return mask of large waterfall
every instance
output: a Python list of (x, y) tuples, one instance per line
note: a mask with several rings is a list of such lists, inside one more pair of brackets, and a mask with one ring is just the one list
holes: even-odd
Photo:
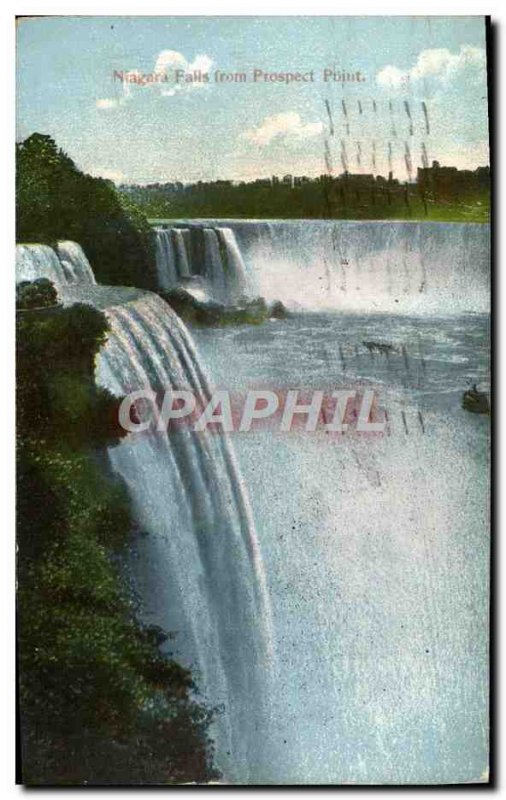
[(79, 244), (69, 241), (58, 242), (55, 250), (48, 245), (36, 244), (16, 245), (16, 281), (32, 281), (38, 278), (45, 277), (52, 281), (57, 289), (64, 292), (66, 287), (76, 284), (85, 284), (90, 285), (96, 283), (92, 269), (82, 248)]
[[(121, 444), (108, 451), (113, 468), (124, 478), (133, 502), (136, 522), (141, 532), (135, 541), (129, 567), (142, 619), (176, 634), (168, 644), (175, 657), (191, 667), (205, 702), (219, 709), (213, 729), (217, 747), (217, 762), (227, 779), (247, 783), (251, 764), (261, 764), (263, 744), (256, 732), (267, 712), (269, 679), (273, 654), (270, 620), (271, 616), (257, 537), (245, 486), (238, 469), (231, 444), (226, 436), (177, 428), (148, 435), (129, 434)], [(45, 245), (18, 245), (17, 250), (17, 280), (31, 280), (44, 276), (55, 282), (64, 303), (88, 302), (104, 310), (111, 326), (108, 341), (97, 363), (97, 380), (120, 397), (146, 387), (162, 395), (166, 389), (189, 389), (204, 402), (212, 393), (189, 332), (168, 305), (155, 294), (118, 287), (97, 286), (93, 272), (79, 244), (61, 241), (55, 250)]]
[(487, 311), (489, 302), (489, 225), (465, 223), (370, 222), (307, 220), (279, 221), (202, 221), (156, 222), (158, 279), (160, 287), (167, 288), (179, 282), (185, 274), (204, 275), (219, 294), (245, 291), (273, 300), (282, 300), (289, 308), (311, 310), (340, 309), (348, 311), (415, 313), (460, 313), (468, 310)]
[[(246, 293), (281, 300), (297, 313), (262, 325), (188, 329), (160, 296), (132, 288), (96, 286), (75, 244), (18, 246), (19, 279), (49, 276), (62, 290), (64, 302), (90, 302), (106, 312), (111, 331), (97, 364), (97, 380), (119, 396), (140, 390), (188, 389), (205, 402), (211, 391), (194, 339), (216, 385), (240, 393), (248, 387), (376, 387), (391, 422), (387, 435), (368, 439), (346, 434), (338, 440), (296, 431), (279, 435), (259, 430), (239, 435), (177, 427), (161, 432), (130, 433), (110, 453), (111, 466), (123, 477), (132, 498), (137, 529), (127, 563), (142, 620), (175, 633), (162, 649), (190, 667), (206, 702), (223, 708), (214, 725), (218, 765), (229, 782), (240, 784), (428, 783), (476, 780), (485, 768), (487, 745), (488, 510), (483, 500), (488, 490), (487, 419), (461, 409), (461, 396), (469, 378), (488, 389), (487, 320), (488, 298), (489, 227), (485, 225), (303, 221), (297, 222), (204, 221), (156, 222), (159, 287), (202, 285), (222, 303), (233, 303)], [(384, 354), (366, 346), (386, 342)]]
[[(132, 434), (119, 446), (109, 451), (113, 466), (125, 479), (134, 502), (137, 520), (145, 535), (138, 543), (134, 572), (144, 618), (169, 630), (179, 631), (172, 648), (200, 672), (199, 686), (209, 702), (224, 705), (224, 714), (217, 724), (218, 758), (228, 777), (240, 782), (247, 780), (249, 764), (258, 759), (259, 740), (254, 732), (264, 711), (271, 653), (269, 621), (270, 614), (261, 559), (247, 495), (236, 465), (230, 443), (224, 436), (175, 428), (163, 433)], [(154, 295), (145, 295), (136, 301), (106, 309), (112, 331), (98, 367), (98, 381), (119, 395), (147, 387), (159, 393), (169, 388), (190, 389), (200, 398), (210, 397), (210, 389), (188, 331), (166, 303)]]

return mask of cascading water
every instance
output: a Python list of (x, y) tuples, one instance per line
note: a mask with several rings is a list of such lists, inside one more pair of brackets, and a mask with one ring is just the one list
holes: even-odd
[(57, 290), (64, 292), (66, 287), (72, 284), (80, 284), (91, 285), (96, 283), (92, 269), (80, 245), (70, 241), (58, 242), (56, 250), (46, 245), (38, 244), (16, 245), (16, 282), (32, 281), (38, 278), (45, 277), (52, 281)]
[[(143, 620), (178, 633), (171, 647), (179, 658), (194, 670), (198, 687), (208, 703), (221, 709), (216, 717), (213, 734), (217, 745), (217, 762), (227, 779), (247, 784), (251, 765), (264, 762), (262, 742), (256, 733), (267, 711), (270, 669), (273, 656), (269, 606), (260, 552), (246, 489), (241, 477), (228, 438), (210, 433), (171, 428), (170, 432), (128, 436), (119, 446), (110, 449), (111, 464), (125, 479), (143, 535), (135, 544), (131, 567)], [(204, 402), (212, 394), (189, 333), (175, 313), (157, 295), (122, 288), (97, 286), (92, 270), (79, 244), (61, 241), (56, 250), (44, 245), (21, 245), (17, 247), (17, 280), (52, 279), (65, 303), (87, 302), (105, 310), (112, 330), (97, 366), (97, 380), (120, 396), (146, 387), (161, 393), (170, 388), (189, 389)], [(184, 274), (188, 267), (183, 231), (174, 236)]]
[[(347, 311), (411, 313), (459, 313), (469, 310), (487, 311), (489, 304), (489, 229), (487, 225), (462, 223), (370, 222), (309, 220), (275, 221), (193, 221), (188, 229), (191, 241), (195, 243), (203, 236), (206, 243), (200, 270), (215, 287), (223, 275), (229, 293), (259, 295), (269, 301), (280, 300), (289, 308), (304, 310), (341, 309)], [(168, 268), (160, 261), (159, 272), (160, 286), (166, 286)], [(172, 235), (177, 228), (167, 229), (157, 228), (157, 237)], [(216, 247), (213, 231), (219, 240), (220, 248)]]
[(221, 300), (225, 300), (227, 295), (227, 285), (218, 236), (217, 231), (212, 228), (203, 228), (204, 244), (205, 270), (211, 282), (215, 296)]
[(27, 281), (32, 281), (38, 278), (45, 277), (52, 281), (58, 289), (67, 282), (67, 277), (61, 262), (56, 252), (50, 246), (39, 244), (32, 244), (30, 245), (16, 245), (16, 282)]
[(168, 289), (173, 286), (177, 285), (179, 276), (177, 271), (174, 245), (172, 238), (172, 231), (161, 229), (156, 233), (156, 263), (159, 289)]
[[(181, 630), (174, 644), (177, 652), (200, 671), (199, 685), (209, 702), (224, 705), (224, 716), (217, 720), (218, 759), (227, 777), (239, 782), (247, 782), (250, 765), (259, 760), (262, 746), (255, 732), (265, 712), (268, 670), (271, 653), (269, 622), (270, 615), (261, 560), (247, 495), (234, 461), (229, 441), (221, 435), (178, 428), (162, 433), (131, 435), (119, 446), (110, 450), (111, 463), (127, 482), (139, 524), (148, 535), (139, 542), (133, 569), (144, 618), (169, 630)], [(120, 395), (145, 387), (161, 393), (169, 388), (189, 389), (202, 399), (211, 394), (190, 336), (183, 324), (161, 299), (147, 294), (134, 302), (106, 309), (112, 332), (98, 364), (98, 382)]]
[[(302, 221), (264, 222), (172, 221), (156, 231), (160, 288), (199, 279), (209, 282), (213, 296), (230, 303), (243, 289), (312, 313), (261, 326), (196, 329), (193, 334), (217, 385), (240, 391), (249, 386), (351, 387), (365, 382), (379, 389), (391, 422), (387, 436), (367, 440), (344, 435), (339, 443), (296, 432), (278, 436), (260, 431), (235, 437), (234, 447), (251, 492), (272, 603), (272, 634), (263, 567), (247, 498), (227, 437), (177, 428), (166, 433), (131, 434), (110, 451), (111, 462), (128, 485), (140, 531), (132, 548), (131, 569), (143, 619), (177, 633), (169, 648), (194, 670), (205, 699), (226, 709), (216, 722), (217, 762), (232, 783), (443, 783), (476, 780), (487, 771), (487, 640), (488, 512), (483, 501), (488, 489), (487, 420), (462, 410), (460, 401), (467, 375), (488, 386), (487, 329), (488, 291), (489, 229), (487, 225)], [(67, 288), (67, 297), (99, 305), (108, 315), (112, 333), (96, 367), (99, 381), (120, 396), (137, 389), (188, 388), (204, 399), (210, 391), (188, 331), (162, 299), (141, 291), (68, 283), (55, 252), (45, 246), (24, 246), (19, 254), (25, 278), (55, 275)], [(365, 343), (386, 341), (393, 347), (386, 356), (368, 350)]]
[(193, 277), (198, 277), (204, 280), (206, 287), (213, 299), (232, 304), (242, 298), (247, 291), (248, 283), (245, 265), (232, 228), (218, 225), (206, 226), (191, 225), (191, 227), (161, 227), (156, 229), (156, 259), (159, 288), (170, 289)]
[(97, 284), (90, 264), (81, 246), (75, 242), (69, 241), (63, 241), (57, 243), (56, 252), (64, 268), (69, 270), (71, 277), (70, 282), (74, 282), (90, 284)]

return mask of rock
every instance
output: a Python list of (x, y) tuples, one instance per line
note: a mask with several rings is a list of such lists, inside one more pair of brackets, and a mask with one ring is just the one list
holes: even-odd
[(398, 349), (393, 345), (388, 343), (384, 343), (371, 341), (363, 341), (363, 344), (370, 353), (376, 352), (382, 354), (387, 355), (398, 352)]
[(287, 309), (281, 301), (275, 301), (272, 305), (270, 311), (270, 317), (274, 319), (286, 319), (288, 315)]
[(185, 285), (166, 291), (160, 291), (160, 294), (169, 304), (184, 320), (200, 326), (222, 326), (232, 324), (260, 324), (271, 317), (281, 319), (285, 317), (287, 313), (282, 303), (278, 302), (269, 307), (264, 298), (258, 297), (251, 300), (242, 297), (235, 305), (226, 305), (201, 292), (200, 288)]
[(473, 413), (484, 414), (490, 413), (490, 407), (487, 395), (477, 389), (476, 384), (474, 384), (471, 389), (464, 392), (462, 400), (462, 407), (467, 410)]

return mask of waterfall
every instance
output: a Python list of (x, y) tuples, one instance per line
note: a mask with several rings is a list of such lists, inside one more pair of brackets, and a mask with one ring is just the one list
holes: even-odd
[(69, 241), (63, 241), (57, 243), (56, 252), (63, 266), (68, 266), (72, 276), (71, 282), (75, 282), (91, 284), (97, 284), (90, 264), (81, 246), (75, 242)]
[[(193, 220), (176, 222), (168, 231), (158, 227), (156, 231), (157, 240), (168, 233), (179, 238), (192, 274), (203, 274), (216, 297), (232, 303), (245, 293), (263, 296), (267, 301), (281, 300), (288, 308), (314, 311), (334, 309), (383, 313), (460, 313), (471, 310), (487, 312), (489, 305), (489, 270), (490, 230), (487, 224), (456, 223), (295, 220), (285, 221)], [(202, 265), (193, 265), (190, 254), (198, 251), (199, 236), (204, 238)], [(168, 258), (174, 258), (174, 244)], [(172, 280), (178, 282), (182, 274)]]
[(187, 240), (184, 236), (182, 230), (176, 229), (173, 232), (173, 237), (178, 274), (180, 278), (189, 277), (191, 273), (190, 272), (187, 249)]
[(245, 292), (247, 284), (246, 271), (243, 259), (233, 231), (230, 227), (217, 228), (217, 233), (225, 254), (225, 267), (231, 292), (234, 297), (239, 297)]
[(174, 244), (172, 240), (172, 232), (161, 228), (156, 235), (156, 264), (159, 288), (164, 289), (168, 289), (177, 284), (178, 280), (178, 275), (176, 267), (174, 248)]
[(92, 285), (96, 283), (92, 269), (80, 245), (70, 241), (58, 242), (55, 250), (48, 245), (38, 244), (16, 245), (16, 282), (32, 281), (38, 278), (45, 277), (52, 281), (59, 293), (64, 292), (66, 287), (72, 284), (79, 284)]
[(274, 222), (235, 222), (230, 224), (243, 257), (253, 290), (268, 300), (280, 300), (289, 308), (307, 310), (340, 310), (373, 313), (461, 313), (469, 310), (487, 312), (489, 305), (489, 286), (490, 230), (487, 224), (407, 222), (366, 222), (310, 220), (294, 220)]
[(57, 288), (67, 283), (67, 277), (61, 262), (56, 253), (52, 248), (46, 245), (36, 244), (31, 245), (16, 245), (16, 282), (32, 281), (38, 278), (45, 277), (52, 281)]
[(160, 289), (168, 289), (197, 276), (203, 281), (213, 299), (226, 303), (233, 304), (240, 300), (247, 292), (248, 282), (246, 267), (232, 227), (217, 225), (196, 225), (192, 223), (189, 227), (155, 228), (158, 280)]
[[(238, 469), (231, 443), (226, 435), (172, 427), (169, 431), (127, 436), (119, 445), (108, 450), (113, 468), (123, 477), (132, 500), (136, 522), (142, 532), (132, 549), (131, 572), (143, 620), (177, 633), (170, 647), (176, 658), (190, 667), (206, 703), (220, 709), (212, 726), (217, 751), (216, 762), (227, 778), (237, 783), (247, 783), (250, 769), (266, 762), (264, 742), (257, 732), (266, 728), (273, 653), (269, 604), (261, 555), (246, 488)], [(47, 277), (55, 284), (64, 302), (88, 302), (106, 311), (111, 331), (97, 363), (97, 381), (120, 396), (145, 387), (161, 394), (168, 389), (189, 389), (205, 403), (212, 393), (189, 332), (174, 312), (158, 295), (119, 287), (98, 286), (83, 250), (76, 243), (65, 241), (52, 248), (46, 245), (18, 245), (16, 265), (18, 281)], [(175, 277), (190, 275), (191, 243), (190, 230), (161, 231), (157, 239), (158, 275), (168, 283)], [(212, 253), (219, 283), (218, 266), (220, 251), (217, 233), (213, 231)]]
[(220, 248), (220, 244), (216, 230), (212, 228), (204, 228), (203, 234), (204, 236), (204, 247), (206, 274), (209, 276), (214, 290), (215, 296), (224, 302), (226, 298), (226, 283)]
[[(180, 631), (171, 647), (200, 673), (197, 682), (207, 700), (224, 706), (225, 713), (217, 719), (218, 760), (227, 775), (238, 782), (247, 782), (249, 764), (258, 764), (261, 745), (255, 731), (265, 710), (268, 667), (271, 654), (270, 614), (260, 553), (245, 487), (237, 468), (229, 440), (223, 435), (210, 432), (198, 433), (182, 428), (169, 429), (169, 433), (129, 434), (120, 445), (110, 450), (112, 464), (125, 480), (133, 500), (137, 522), (148, 536), (140, 537), (133, 567), (144, 618), (169, 630)], [(168, 388), (189, 389), (200, 397), (210, 397), (210, 389), (187, 328), (158, 296), (145, 294), (138, 300), (106, 310), (112, 332), (98, 362), (98, 382), (120, 395), (145, 387), (160, 392)]]

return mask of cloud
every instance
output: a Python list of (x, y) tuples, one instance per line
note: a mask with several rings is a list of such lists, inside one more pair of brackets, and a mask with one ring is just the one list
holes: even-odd
[(100, 177), (112, 181), (117, 184), (122, 183), (126, 181), (126, 176), (121, 171), (107, 168), (96, 167), (92, 167), (88, 172), (95, 177)]
[[(162, 51), (159, 55), (155, 67), (155, 73), (160, 72), (166, 72), (173, 81), (171, 88), (167, 88), (167, 84), (160, 84), (160, 92), (162, 96), (173, 96), (181, 93), (203, 88), (210, 85), (204, 82), (196, 81), (180, 83), (175, 83), (175, 70), (183, 70), (188, 73), (199, 72), (203, 73), (208, 73), (214, 61), (207, 55), (197, 55), (193, 62), (188, 62), (181, 53), (174, 51)], [(171, 71), (174, 71), (171, 77)]]
[(120, 105), (120, 101), (115, 99), (107, 98), (97, 99), (96, 104), (97, 108), (101, 109), (106, 110), (112, 109), (118, 107)]
[[(208, 72), (213, 64), (213, 60), (209, 56), (201, 54), (196, 56), (192, 62), (188, 62), (186, 58), (179, 52), (170, 50), (160, 51), (157, 57), (154, 69), (155, 74), (165, 73), (175, 80), (175, 75), (170, 75), (177, 70), (183, 70), (187, 72), (201, 71), (203, 73)], [(196, 81), (179, 85), (179, 88), (184, 88), (189, 89), (196, 88), (200, 88), (205, 84)]]
[(321, 121), (303, 124), (300, 115), (295, 112), (286, 112), (270, 116), (265, 118), (259, 126), (243, 132), (242, 137), (255, 144), (261, 146), (265, 146), (275, 139), (292, 140), (304, 140), (319, 135), (323, 129), (323, 124)]
[(186, 68), (187, 62), (184, 56), (179, 52), (171, 50), (164, 50), (159, 53), (155, 63), (154, 72), (162, 73), (175, 69)]
[[(121, 98), (101, 98), (96, 101), (96, 107), (101, 110), (112, 110), (133, 99), (139, 90), (147, 90), (159, 96), (171, 97), (210, 85), (202, 81), (176, 82), (176, 70), (182, 70), (187, 73), (198, 71), (202, 73), (208, 72), (213, 64), (213, 60), (205, 54), (196, 55), (193, 61), (188, 61), (182, 53), (172, 50), (163, 50), (157, 55), (152, 73), (144, 73), (137, 69), (124, 70), (124, 74), (129, 78), (121, 82), (122, 94)], [(166, 76), (168, 80), (161, 80)]]
[(464, 71), (470, 68), (484, 70), (486, 66), (486, 57), (484, 49), (468, 45), (461, 45), (459, 53), (453, 53), (446, 48), (428, 49), (421, 52), (414, 66), (407, 70), (402, 70), (392, 65), (387, 65), (377, 73), (376, 80), (379, 85), (388, 88), (400, 88), (425, 79), (433, 79), (440, 84), (447, 84)]

